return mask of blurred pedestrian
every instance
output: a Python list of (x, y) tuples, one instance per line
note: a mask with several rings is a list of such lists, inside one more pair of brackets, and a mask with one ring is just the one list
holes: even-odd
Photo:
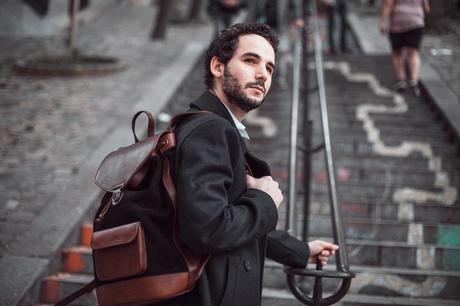
[[(389, 36), (392, 49), (392, 61), (397, 80), (394, 84), (394, 89), (398, 91), (404, 91), (409, 86), (416, 97), (420, 96), (419, 80), (420, 62), (420, 57), (419, 50), (423, 34), (423, 30), (425, 25), (424, 19), (430, 10), (429, 0), (384, 0), (381, 16), (380, 25), (380, 30), (383, 34), (389, 32)], [(406, 74), (405, 58), (406, 56), (409, 68), (409, 78), (407, 81)]]
[(336, 25), (337, 17), (340, 24), (339, 33), (340, 48), (341, 52), (349, 52), (348, 48), (346, 36), (349, 29), (347, 18), (347, 14), (348, 8), (346, 0), (320, 0), (326, 7), (328, 18), (328, 35), (329, 49), (331, 54), (336, 54), (336, 42), (337, 30)]
[(208, 6), (207, 10), (209, 15), (214, 21), (216, 34), (220, 33), (221, 31), (230, 27), (233, 23), (234, 18), (238, 15), (242, 8), (246, 6), (245, 2), (241, 0), (209, 0)]

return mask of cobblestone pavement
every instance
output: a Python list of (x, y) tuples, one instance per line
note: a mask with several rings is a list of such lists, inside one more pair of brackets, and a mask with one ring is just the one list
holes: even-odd
[[(72, 188), (73, 179), (91, 152), (118, 123), (129, 124), (133, 104), (161, 71), (168, 67), (192, 36), (206, 25), (171, 26), (167, 33), (168, 40), (153, 43), (148, 37), (155, 14), (155, 7), (118, 2), (95, 19), (79, 28), (77, 44), (84, 53), (115, 56), (127, 63), (128, 69), (111, 75), (73, 78), (52, 77), (42, 78), (17, 75), (12, 70), (13, 59), (44, 54), (58, 54), (64, 52), (62, 44), (63, 38), (16, 38), (0, 37), (0, 98), (1, 104), (0, 141), (0, 257), (8, 253), (9, 246), (27, 230), (30, 223), (56, 195)], [(204, 40), (208, 37), (196, 37), (195, 40)]]

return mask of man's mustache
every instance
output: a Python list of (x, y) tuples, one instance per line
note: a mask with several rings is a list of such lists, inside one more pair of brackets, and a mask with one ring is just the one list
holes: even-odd
[(252, 82), (246, 83), (246, 88), (251, 87), (261, 87), (263, 90), (265, 94), (266, 91), (264, 84), (264, 81), (258, 80), (254, 82)]

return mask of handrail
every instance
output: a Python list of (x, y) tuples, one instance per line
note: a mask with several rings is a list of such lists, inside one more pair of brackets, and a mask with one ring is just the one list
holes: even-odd
[[(329, 195), (334, 242), (340, 246), (336, 253), (336, 271), (322, 271), (322, 266), (318, 261), (316, 270), (300, 269), (285, 267), (284, 271), (287, 275), (288, 286), (296, 297), (306, 305), (330, 305), (340, 300), (348, 291), (351, 284), (351, 279), (356, 276), (349, 271), (349, 266), (344, 234), (344, 230), (340, 208), (338, 202), (330, 133), (324, 77), (321, 39), (319, 29), (316, 0), (309, 0), (310, 9), (315, 19), (313, 30), (316, 74), (324, 140), (324, 146), (328, 179)], [(291, 112), (291, 129), (288, 192), (288, 206), (286, 226), (287, 231), (295, 234), (295, 203), (296, 187), (295, 183), (297, 142), (298, 111), (300, 84), (301, 50), (300, 42), (298, 38), (294, 46), (292, 103)], [(342, 282), (339, 288), (330, 296), (323, 298), (322, 293), (322, 277), (341, 278)], [(296, 275), (315, 277), (314, 289), (311, 298), (296, 285)], [(308, 210), (304, 216), (304, 222), (308, 222)], [(306, 13), (306, 7), (304, 1), (304, 16)], [(303, 82), (308, 81), (305, 74)], [(308, 108), (308, 103), (303, 107)], [(310, 163), (309, 159), (304, 163)], [(307, 43), (304, 42), (304, 49)], [(304, 225), (304, 232), (307, 227)], [(307, 146), (306, 151), (310, 151)]]
[[(292, 94), (291, 115), (290, 140), (289, 162), (288, 197), (287, 208), (286, 231), (292, 235), (296, 235), (295, 225), (296, 226), (295, 218), (296, 214), (295, 212), (296, 208), (295, 202), (296, 198), (296, 180), (297, 150), (298, 127), (299, 97), (302, 60), (301, 55), (302, 48), (300, 39), (296, 39), (294, 46), (293, 69), (293, 79)], [(301, 31), (297, 30), (297, 35)]]
[(328, 115), (327, 108), (327, 100), (325, 90), (323, 63), (322, 54), (322, 44), (320, 35), (316, 1), (310, 1), (311, 6), (315, 17), (314, 35), (315, 43), (315, 60), (319, 94), (322, 124), (323, 129), (325, 150), (327, 171), (328, 173), (329, 193), (331, 206), (331, 210), (333, 226), (332, 225), (334, 238), (343, 252), (339, 251), (336, 257), (337, 267), (340, 271), (347, 271), (349, 268), (347, 253), (345, 247), (344, 227), (343, 226), (340, 208), (338, 203), (337, 190), (334, 169), (334, 163), (332, 153), (332, 148)]

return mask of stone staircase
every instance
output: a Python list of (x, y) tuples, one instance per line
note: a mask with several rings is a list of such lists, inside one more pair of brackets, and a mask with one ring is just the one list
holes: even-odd
[[(88, 223), (84, 223), (81, 227), (80, 232), (80, 241), (73, 247), (65, 248), (62, 252), (59, 273), (45, 277), (42, 281), (40, 291), (39, 301), (41, 304), (36, 306), (51, 305), (62, 299), (71, 293), (79, 289), (88, 283), (93, 279), (93, 271), (92, 254), (90, 244), (92, 233), (92, 225)], [(95, 292), (82, 296), (70, 304), (81, 306), (97, 305)]]
[[(386, 57), (368, 57), (344, 56), (325, 62), (326, 88), (340, 204), (344, 219), (345, 232), (351, 269), (357, 276), (353, 281), (349, 292), (338, 305), (460, 305), (460, 203), (458, 192), (460, 185), (460, 163), (459, 148), (428, 101), (415, 99), (410, 93), (399, 95), (385, 89), (391, 82), (392, 73), (390, 59)], [(310, 238), (332, 239), (327, 182), (322, 151), (314, 156), (313, 161), (309, 232)], [(293, 299), (287, 288), (284, 275), (280, 266), (275, 263), (269, 263), (266, 268), (264, 295), (264, 305), (303, 305)], [(318, 107), (316, 102), (312, 102), (312, 117), (315, 121), (313, 143), (321, 143)], [(323, 279), (323, 291), (332, 293), (338, 286), (337, 280)], [(311, 292), (312, 279), (301, 279), (298, 284), (307, 292)], [(280, 173), (286, 173), (280, 169), (287, 164), (278, 163)], [(273, 116), (277, 111), (268, 111), (266, 116)], [(299, 196), (299, 212), (302, 193), (300, 189)], [(289, 125), (287, 116), (283, 124)], [(275, 94), (274, 100), (282, 99)], [(303, 221), (299, 215), (299, 224)]]

